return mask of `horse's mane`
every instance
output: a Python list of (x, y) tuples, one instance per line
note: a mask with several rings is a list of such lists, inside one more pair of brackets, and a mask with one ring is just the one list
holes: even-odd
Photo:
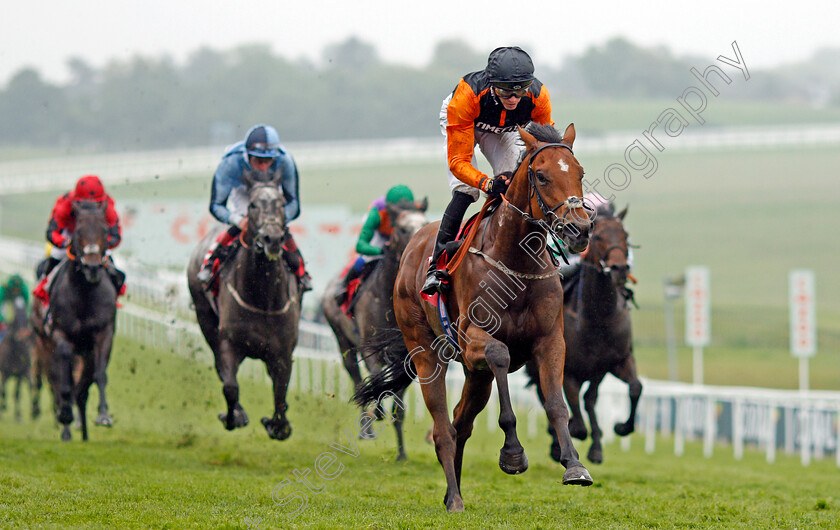
[[(535, 122), (530, 122), (525, 128), (526, 131), (534, 136), (538, 141), (548, 143), (561, 143), (563, 139), (561, 134), (553, 125), (542, 125)], [(523, 150), (516, 164), (521, 164), (529, 152), (527, 150)]]

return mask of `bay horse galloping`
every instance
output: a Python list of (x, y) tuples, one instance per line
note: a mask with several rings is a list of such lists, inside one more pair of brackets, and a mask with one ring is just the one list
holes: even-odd
[[(433, 436), (438, 459), (443, 468), (447, 484), (444, 502), (448, 511), (462, 511), (464, 506), (460, 491), (460, 477), (465, 443), (470, 436), (476, 415), (486, 406), (495, 379), (500, 401), (499, 423), (506, 437), (499, 458), (500, 469), (509, 474), (523, 473), (529, 464), (516, 432), (516, 419), (512, 410), (507, 375), (532, 359), (540, 369), (540, 378), (547, 396), (546, 413), (561, 439), (564, 484), (591, 485), (592, 479), (580, 461), (568, 431), (568, 412), (563, 401), (562, 388), (565, 348), (563, 336), (563, 299), (561, 281), (546, 245), (546, 237), (561, 238), (571, 252), (581, 252), (588, 244), (590, 220), (581, 200), (583, 169), (573, 155), (574, 125), (569, 125), (562, 137), (553, 127), (530, 124), (527, 130), (518, 130), (526, 148), (501, 205), (479, 228), (459, 267), (452, 274), (452, 290), (445, 301), (458, 349), (450, 346), (436, 308), (422, 300), (420, 292), (435, 242), (437, 223), (428, 225), (417, 233), (403, 255), (394, 291), (395, 315), (402, 334), (385, 369), (367, 380), (355, 396), (360, 405), (374, 402), (381, 393), (403, 389), (417, 376), (425, 401), (434, 421)], [(450, 422), (446, 398), (445, 374), (448, 362), (455, 357), (464, 364), (465, 381), (460, 401), (454, 410), (454, 420)]]
[(248, 189), (249, 198), (247, 229), (242, 232), (234, 254), (218, 273), (218, 294), (215, 307), (197, 276), (207, 250), (223, 227), (207, 235), (198, 245), (191, 257), (187, 272), (189, 288), (200, 328), (215, 357), (215, 367), (222, 384), (228, 411), (218, 414), (227, 431), (246, 426), (250, 421), (239, 401), (238, 368), (246, 357), (262, 360), (273, 383), (275, 411), (271, 418), (263, 417), (262, 422), (270, 438), (283, 441), (290, 436), (292, 429), (286, 417), (286, 396), (292, 368), (292, 353), (297, 343), (301, 303), (301, 294), (296, 278), (282, 257), (284, 244), (288, 236), (284, 206), (286, 202), (280, 188), (281, 172), (246, 171), (242, 178)]
[[(581, 412), (579, 395), (582, 383), (589, 381), (589, 387), (584, 396), (584, 405), (590, 421), (592, 443), (587, 456), (592, 463), (601, 463), (603, 459), (601, 439), (602, 433), (597, 420), (595, 407), (600, 384), (607, 373), (611, 373), (629, 385), (630, 411), (628, 421), (614, 425), (615, 434), (626, 436), (634, 431), (636, 408), (643, 388), (637, 376), (632, 346), (632, 335), (629, 302), (633, 293), (627, 289), (629, 244), (628, 237), (622, 222), (627, 212), (627, 207), (616, 216), (607, 205), (597, 209), (589, 248), (581, 262), (582, 266), (577, 282), (571, 289), (571, 295), (564, 300), (564, 312), (566, 352), (564, 391), (571, 410), (569, 430), (573, 437), (583, 440), (588, 436)], [(562, 455), (554, 426), (549, 426), (549, 433), (552, 437), (551, 456), (558, 461)], [(531, 381), (537, 384), (538, 397), (544, 402), (536, 366), (530, 362), (526, 368)]]
[[(333, 279), (322, 298), (324, 314), (336, 337), (347, 370), (357, 388), (362, 382), (358, 356), (362, 342), (373, 339), (377, 333), (396, 326), (393, 308), (393, 290), (401, 256), (412, 236), (429, 222), (424, 213), (428, 204), (425, 200), (420, 205), (406, 201), (397, 205), (388, 204), (387, 209), (393, 228), (393, 233), (384, 248), (380, 263), (367, 279), (360, 285), (354, 305), (352, 319), (339, 306), (334, 295), (341, 281), (341, 275)], [(398, 444), (398, 461), (406, 460), (402, 432), (404, 407), (399, 405), (403, 392), (397, 393), (392, 413)], [(385, 359), (377, 355), (364, 355), (363, 359), (370, 374), (381, 371)], [(369, 427), (361, 436), (368, 438), (375, 437)], [(373, 414), (382, 415), (382, 410), (380, 405)]]
[(0, 343), (0, 411), (5, 411), (7, 407), (6, 392), (6, 382), (12, 378), (16, 381), (14, 396), (14, 412), (15, 420), (19, 422), (22, 418), (20, 403), (20, 392), (22, 380), (26, 382), (30, 389), (30, 395), (32, 388), (31, 373), (33, 340), (31, 331), (28, 327), (28, 317), (23, 296), (17, 296), (12, 301), (14, 309), (14, 316), (5, 335)]
[[(88, 439), (86, 408), (90, 385), (95, 381), (98, 387), (100, 400), (96, 424), (110, 427), (113, 423), (106, 400), (107, 368), (111, 352), (115, 328), (117, 291), (105, 268), (108, 231), (104, 208), (106, 203), (89, 203), (79, 202), (74, 204), (76, 224), (68, 251), (69, 260), (64, 260), (51, 285), (49, 307), (50, 321), (46, 325), (49, 341), (54, 349), (50, 363), (55, 375), (53, 392), (57, 402), (58, 420), (62, 427), (61, 439), (68, 442), (71, 438), (69, 425), (73, 421), (72, 400), (75, 396), (84, 441)], [(73, 375), (78, 359), (81, 364), (78, 376)]]

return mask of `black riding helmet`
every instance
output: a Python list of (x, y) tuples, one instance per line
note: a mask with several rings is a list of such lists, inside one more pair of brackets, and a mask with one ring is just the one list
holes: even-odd
[(534, 65), (529, 55), (519, 47), (498, 47), (490, 53), (485, 71), (491, 84), (500, 88), (511, 90), (519, 90), (527, 87), (534, 81)]

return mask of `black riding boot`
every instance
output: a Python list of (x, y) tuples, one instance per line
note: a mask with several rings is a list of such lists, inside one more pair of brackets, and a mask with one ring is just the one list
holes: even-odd
[(53, 269), (61, 260), (54, 258), (50, 256), (40, 262), (39, 263), (36, 268), (36, 277), (40, 279), (48, 275)]
[(423, 293), (430, 295), (441, 291), (444, 281), (448, 279), (448, 275), (444, 270), (437, 270), (437, 262), (445, 248), (446, 244), (454, 239), (457, 234), (466, 211), (475, 199), (466, 193), (455, 191), (452, 198), (443, 215), (439, 228), (431, 261), (425, 282), (421, 289)]
[(335, 301), (339, 306), (343, 304), (346, 300), (347, 293), (347, 289), (351, 281), (352, 281), (360, 276), (363, 269), (358, 271), (357, 271), (355, 266), (351, 266), (340, 284), (339, 289), (335, 296)]
[(294, 250), (284, 249), (283, 255), (287, 264), (295, 274), (298, 280), (302, 292), (311, 291), (313, 287), (311, 278), (308, 273), (304, 270), (302, 254), (295, 244)]

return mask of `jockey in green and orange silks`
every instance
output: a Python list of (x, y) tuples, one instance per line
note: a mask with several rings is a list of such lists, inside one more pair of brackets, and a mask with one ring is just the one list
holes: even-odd
[(390, 239), (393, 229), (387, 209), (388, 205), (396, 205), (404, 201), (409, 202), (414, 202), (414, 195), (410, 188), (404, 185), (398, 185), (389, 189), (386, 194), (375, 199), (370, 206), (356, 243), (355, 251), (360, 255), (349, 268), (342, 282), (342, 287), (336, 297), (337, 302), (341, 304), (345, 297), (346, 288), (351, 281), (360, 277), (367, 277), (376, 265), (383, 252), (384, 247)]

